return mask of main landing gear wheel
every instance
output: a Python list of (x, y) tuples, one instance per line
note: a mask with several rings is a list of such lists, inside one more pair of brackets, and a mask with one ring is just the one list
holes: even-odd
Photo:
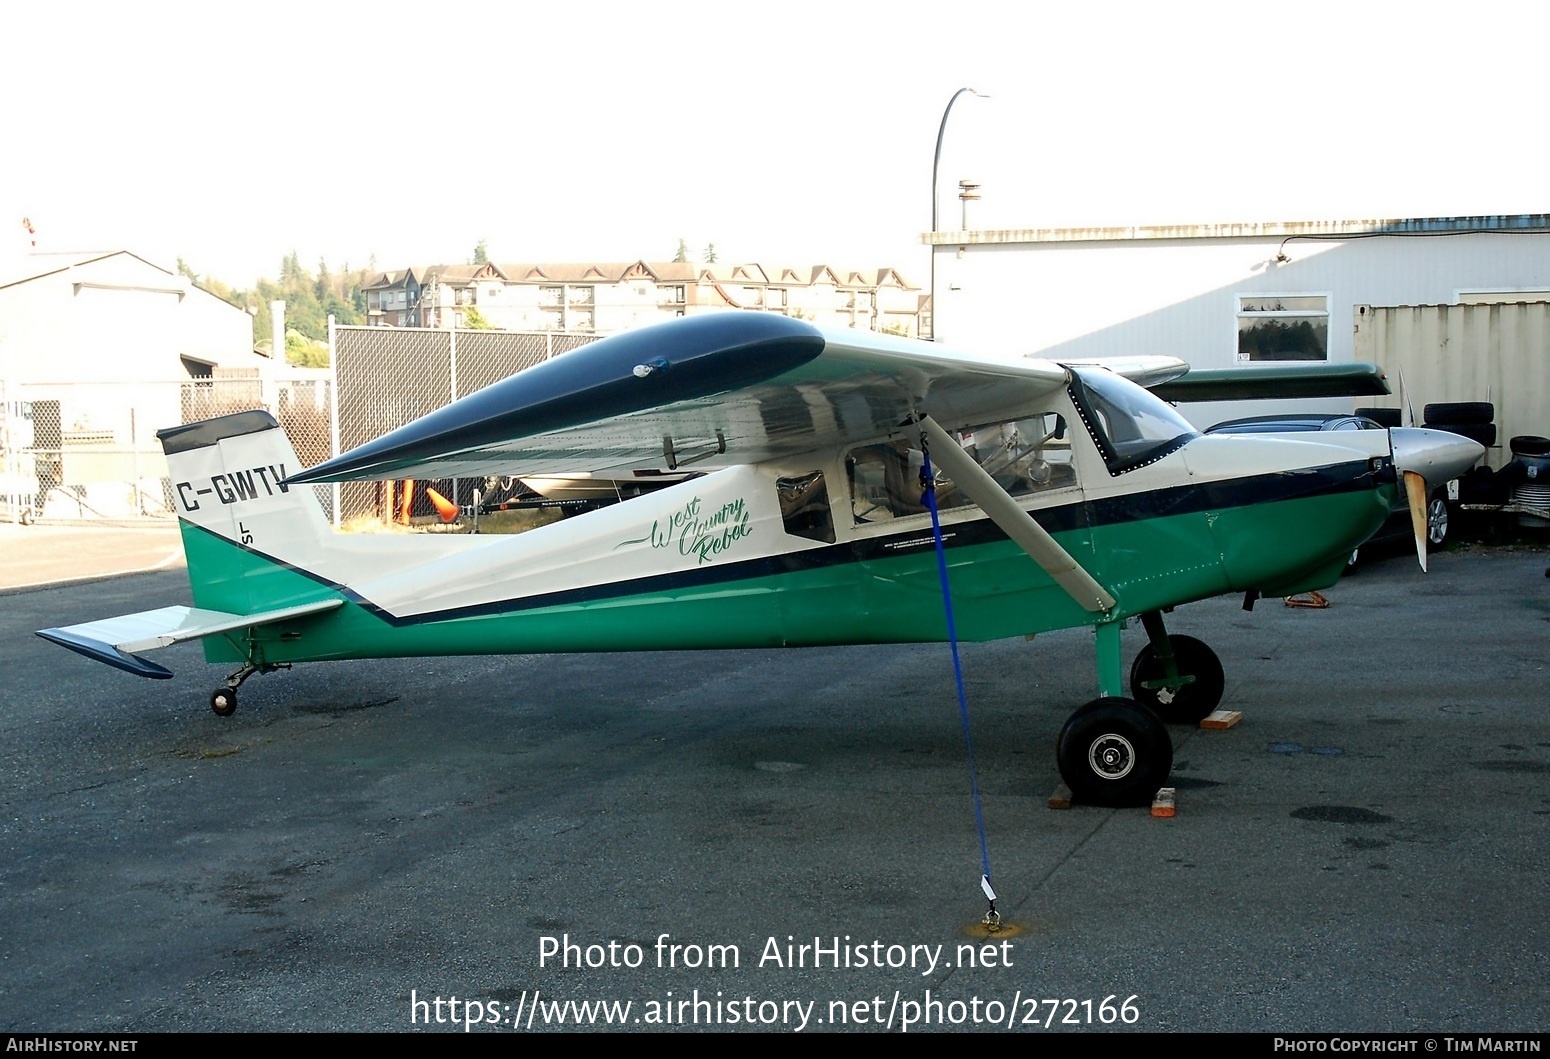
[(1165, 724), (1194, 724), (1209, 715), (1221, 701), (1225, 685), (1224, 671), (1215, 652), (1197, 638), (1181, 635), (1168, 635), (1168, 642), (1173, 653), (1178, 674), (1194, 678), (1174, 690), (1160, 684), (1167, 679), (1166, 668), (1155, 647), (1149, 642), (1137, 656), (1131, 668), (1130, 687), (1135, 699), (1155, 712)]
[(1116, 807), (1148, 804), (1171, 772), (1173, 752), (1168, 732), (1159, 718), (1142, 704), (1118, 696), (1095, 699), (1071, 715), (1062, 730), (1057, 743), (1057, 758), (1060, 774), (1076, 800), (1091, 804)]
[(237, 697), (235, 688), (219, 688), (212, 693), (210, 699), (210, 708), (217, 716), (230, 717), (236, 712), (237, 704)]

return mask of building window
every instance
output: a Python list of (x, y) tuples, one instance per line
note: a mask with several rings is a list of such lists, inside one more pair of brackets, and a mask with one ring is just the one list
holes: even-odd
[(1507, 290), (1494, 290), (1472, 289), (1458, 291), (1456, 302), (1464, 305), (1487, 304), (1507, 304), (1550, 301), (1550, 290), (1542, 288), (1520, 288)]
[(1269, 361), (1327, 361), (1329, 328), (1328, 295), (1239, 295), (1237, 319), (1237, 361), (1243, 363)]
[(567, 289), (566, 297), (569, 304), (574, 305), (592, 305), (594, 300), (594, 288), (590, 286), (572, 286)]
[(560, 307), (563, 303), (564, 287), (556, 286), (539, 286), (539, 305), (546, 308), (553, 307)]

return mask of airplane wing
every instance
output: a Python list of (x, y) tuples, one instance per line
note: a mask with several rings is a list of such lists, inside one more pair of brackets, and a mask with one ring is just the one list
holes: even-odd
[(1059, 363), (1069, 366), (1088, 366), (1101, 367), (1154, 391), (1159, 386), (1186, 375), (1191, 370), (1184, 360), (1169, 356), (1154, 355), (1099, 358), (1062, 359)]
[(882, 437), (900, 428), (916, 408), (953, 429), (1003, 419), (1066, 385), (1068, 372), (1056, 363), (1025, 358), (965, 355), (926, 343), (863, 331), (826, 331), (783, 315), (744, 311), (702, 315), (620, 333), (527, 369), (379, 438), (289, 478), (288, 482), (543, 474), (686, 465), (707, 459), (712, 466), (754, 462)]
[(1349, 364), (1303, 363), (1283, 363), (1223, 369), (1192, 370), (1181, 377), (1158, 384), (1142, 383), (1164, 400), (1178, 402), (1366, 396), (1390, 394), (1385, 373), (1375, 364), (1358, 362)]
[(136, 675), (162, 679), (170, 678), (173, 674), (163, 666), (140, 657), (136, 652), (155, 649), (223, 632), (259, 626), (334, 609), (345, 601), (341, 598), (332, 598), (307, 604), (248, 615), (178, 606), (120, 616), (72, 626), (39, 630), (37, 635), (71, 650)]

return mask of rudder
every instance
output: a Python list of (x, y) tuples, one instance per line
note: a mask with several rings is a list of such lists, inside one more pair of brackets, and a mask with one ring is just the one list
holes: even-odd
[[(243, 612), (276, 605), (273, 577), (259, 576), (278, 567), (311, 568), (320, 555), (330, 528), (312, 486), (286, 484), (286, 477), (302, 468), (284, 431), (270, 413), (254, 409), (158, 431), (166, 455), (174, 502), (179, 516), (196, 606)], [(277, 593), (291, 597), (295, 587)]]

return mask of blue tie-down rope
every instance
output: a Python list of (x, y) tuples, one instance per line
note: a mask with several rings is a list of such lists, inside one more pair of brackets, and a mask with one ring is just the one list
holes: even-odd
[(996, 898), (990, 882), (991, 872), (981, 801), (977, 777), (962, 669), (950, 592), (944, 542), (936, 500), (933, 473), (924, 435), (921, 440), (924, 460), (922, 470), (923, 501), (930, 512), (949, 642), (951, 649), (960, 716), (966, 744), (968, 766), (982, 865), (982, 889), (991, 906), (985, 922), (1000, 921), (995, 908)]

